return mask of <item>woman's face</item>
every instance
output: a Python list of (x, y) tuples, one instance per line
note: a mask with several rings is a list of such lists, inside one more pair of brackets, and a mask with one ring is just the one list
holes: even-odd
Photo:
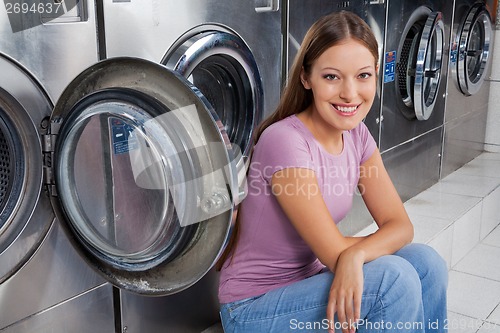
[(303, 86), (307, 89), (311, 89), (314, 99), (310, 112), (316, 122), (320, 122), (325, 126), (341, 131), (353, 129), (365, 118), (371, 107), (376, 93), (377, 75), (377, 70), (374, 57), (367, 47), (354, 39), (348, 39), (329, 48), (313, 63), (309, 75), (302, 71), (301, 78)]

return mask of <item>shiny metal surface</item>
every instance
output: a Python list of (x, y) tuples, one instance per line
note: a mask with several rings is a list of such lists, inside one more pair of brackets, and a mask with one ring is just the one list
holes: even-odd
[[(445, 122), (445, 131), (441, 177), (445, 177), (465, 164), (480, 155), (484, 150), (487, 114), (488, 107), (487, 104), (475, 105), (475, 111), (466, 116)], [(483, 88), (477, 93), (484, 96)]]
[(384, 163), (393, 182), (402, 200), (406, 201), (414, 196), (418, 193), (428, 188), (434, 184), (439, 180), (439, 170), (441, 162), (441, 152), (442, 146), (443, 128), (440, 127), (383, 153), (382, 155)]
[(364, 121), (377, 143), (379, 142), (380, 128), (380, 115), (381, 91), (383, 80), (383, 66), (382, 68), (384, 40), (385, 40), (386, 5), (383, 1), (375, 4), (365, 0), (344, 1), (334, 0), (310, 0), (306, 1), (298, 0), (287, 0), (288, 14), (288, 18), (286, 35), (287, 41), (287, 54), (285, 58), (287, 71), (290, 68), (296, 55), (302, 41), (309, 27), (319, 18), (330, 13), (342, 10), (352, 11), (358, 15), (369, 24), (377, 40), (379, 48), (379, 80), (377, 92), (373, 104), (372, 108)]
[(213, 26), (211, 31), (206, 25), (191, 30), (180, 38), (167, 52), (161, 63), (187, 78), (204, 94), (218, 114), (233, 145), (237, 146), (242, 152), (243, 156), (249, 156), (252, 145), (253, 130), (262, 117), (263, 109), (263, 90), (260, 72), (251, 51), (242, 39), (220, 26)]
[[(391, 149), (427, 132), (443, 125), (448, 64), (448, 59), (445, 55), (449, 53), (449, 38), (451, 22), (453, 14), (453, 1), (433, 1), (429, 0), (409, 1), (389, 1), (387, 3), (387, 25), (392, 28), (386, 32), (385, 54), (395, 54), (396, 61), (388, 63), (386, 58), (383, 67), (393, 65), (396, 69), (393, 78), (384, 79), (383, 90), (381, 132), (380, 147), (382, 152)], [(425, 120), (417, 120), (413, 99), (416, 99), (411, 81), (415, 80), (415, 68), (411, 64), (417, 57), (412, 48), (412, 44), (420, 45), (422, 30), (429, 16), (433, 12), (442, 14), (443, 31), (444, 37), (441, 53), (436, 49), (433, 57), (442, 56), (443, 60), (440, 67), (440, 74), (431, 70), (427, 75), (423, 75), (421, 79), (425, 78), (429, 81), (434, 81), (433, 77), (440, 77), (439, 87), (435, 94), (435, 102), (431, 115)], [(429, 114), (422, 109), (420, 115), (423, 119)], [(428, 89), (424, 84), (421, 88)]]
[[(133, 292), (150, 295), (169, 295), (187, 288), (197, 282), (213, 266), (225, 244), (232, 221), (233, 209), (231, 199), (233, 190), (238, 188), (237, 176), (230, 150), (225, 148), (229, 141), (219, 122), (216, 114), (200, 93), (180, 75), (152, 62), (134, 58), (113, 58), (99, 63), (84, 71), (69, 85), (56, 105), (52, 117), (52, 125), (62, 122), (55, 149), (55, 181), (58, 197), (52, 197), (56, 212), (68, 231), (75, 234), (75, 245), (84, 257), (115, 285)], [(88, 152), (96, 147), (109, 145), (109, 141), (88, 137), (84, 131), (95, 115), (122, 120), (137, 130), (134, 138), (146, 135), (144, 146), (147, 155), (150, 150), (158, 150), (152, 158), (154, 163), (148, 172), (148, 186), (140, 183), (141, 179), (119, 177), (132, 165), (126, 160), (117, 161), (108, 174), (104, 166), (115, 162), (109, 160), (118, 154), (116, 150), (107, 153), (99, 164), (103, 164), (103, 179), (98, 183), (112, 184), (113, 188), (104, 188), (110, 196), (102, 202), (83, 197), (81, 191), (86, 191), (86, 185), (93, 182), (95, 174), (89, 173), (82, 166), (89, 158)], [(165, 233), (164, 223), (180, 224), (180, 230), (193, 229), (186, 237), (176, 241), (183, 242), (183, 248), (171, 250), (173, 234)], [(112, 218), (105, 216), (92, 220), (86, 215), (101, 205), (112, 207)], [(121, 189), (126, 192), (140, 190), (139, 198), (152, 192), (161, 199), (156, 204), (151, 196), (146, 202), (119, 194)], [(205, 197), (215, 195), (228, 198), (222, 207), (205, 206)], [(129, 215), (119, 209), (121, 199), (126, 199), (124, 205), (133, 207), (144, 213), (130, 220)], [(166, 200), (161, 202), (165, 195), (170, 195), (175, 205), (175, 213), (165, 215), (161, 212)], [(154, 243), (150, 244), (139, 234), (151, 224), (154, 229), (161, 231), (160, 235), (145, 235)], [(111, 234), (94, 233), (103, 219), (110, 225)], [(160, 168), (159, 174), (150, 175), (153, 168)], [(138, 147), (128, 147), (130, 156)], [(122, 240), (118, 233), (124, 233), (128, 241)], [(160, 205), (159, 214), (155, 215), (155, 205)], [(148, 108), (147, 97), (151, 99), (152, 107)], [(125, 99), (136, 94), (137, 100)], [(115, 93), (106, 98), (112, 88)], [(81, 159), (75, 158), (81, 149)], [(143, 163), (143, 152), (139, 161)], [(139, 218), (141, 223), (133, 223)]]
[(244, 0), (226, 1), (212, 0), (200, 2), (195, 0), (191, 0), (179, 2), (174, 0), (162, 1), (157, 0), (120, 2), (104, 0), (104, 8), (106, 49), (108, 57), (123, 56), (132, 56), (160, 62), (172, 45), (189, 31), (195, 28), (207, 29), (211, 30), (218, 25), (222, 31), (227, 30), (240, 37), (251, 51), (254, 57), (261, 77), (263, 88), (263, 116), (271, 113), (279, 100), (281, 77), (281, 15), (279, 3), (275, 0), (271, 1), (248, 1)]
[(113, 307), (111, 295), (112, 291), (112, 287), (108, 284), (104, 284), (89, 290), (83, 293), (78, 297), (69, 299), (46, 310), (36, 313), (29, 317), (6, 327), (0, 331), (4, 333), (35, 332), (62, 332), (95, 333), (100, 332), (104, 333), (115, 332), (113, 316)]
[(42, 83), (54, 104), (64, 88), (80, 71), (94, 63), (98, 58), (98, 54), (96, 38), (96, 23), (94, 11), (95, 0), (81, 0), (72, 10), (54, 20), (49, 21), (45, 14), (31, 11), (23, 15), (23, 21), (29, 27), (13, 33), (5, 6), (0, 6), (0, 52), (17, 60), (35, 77)]
[(218, 272), (211, 270), (197, 283), (191, 287), (179, 293), (165, 297), (145, 297), (124, 291), (120, 291), (121, 307), (123, 314), (121, 326), (128, 332), (136, 332), (161, 333), (166, 332), (199, 333), (212, 326), (219, 321), (219, 306), (217, 294)]
[(442, 19), (442, 15), (439, 11), (429, 15), (421, 34), (419, 48), (417, 55), (415, 73), (414, 94), (414, 99), (415, 115), (418, 120), (427, 120), (431, 115), (435, 105), (437, 94), (441, 80), (441, 67), (444, 55), (444, 27)]
[[(44, 173), (41, 134), (45, 132), (48, 124), (46, 120), (62, 90), (76, 74), (97, 60), (96, 25), (93, 0), (81, 1), (60, 17), (52, 17), (46, 12), (31, 12), (22, 14), (22, 18), (11, 27), (9, 19), (21, 15), (7, 15), (6, 6), (0, 6), (0, 103), (1, 131), (11, 154), (13, 185), (6, 190), (0, 217), (0, 331), (11, 332), (63, 332), (83, 327), (83, 319), (89, 332), (98, 332), (101, 327), (114, 327), (110, 293), (106, 296), (96, 287), (104, 284), (104, 280), (82, 261), (71, 246), (55, 220), (48, 196), (43, 184)], [(88, 303), (88, 317), (76, 304)], [(85, 299), (80, 302), (78, 297), (83, 294)]]
[[(55, 321), (48, 323), (45, 332), (64, 332), (55, 329), (72, 323), (67, 319), (75, 316), (81, 320), (81, 316), (85, 314), (82, 310), (74, 307), (74, 303), (80, 294), (88, 293), (86, 300), (92, 300), (91, 290), (105, 284), (105, 280), (99, 277), (81, 258), (71, 245), (57, 220), (54, 222), (47, 236), (32, 259), (10, 279), (0, 284), (0, 332), (4, 329), (11, 331), (25, 320), (35, 315), (42, 315), (46, 318), (51, 318)], [(104, 315), (109, 314), (112, 308), (106, 310), (102, 308), (105, 304), (109, 305), (113, 296), (109, 292), (108, 299), (101, 304), (95, 304), (95, 311), (104, 310)], [(96, 324), (106, 321), (114, 322), (112, 316), (106, 316), (98, 320)], [(98, 319), (92, 308), (87, 308), (89, 312), (89, 317)], [(86, 322), (89, 327), (94, 327), (92, 322)], [(50, 312), (54, 309), (58, 309), (53, 316)], [(64, 316), (54, 316), (58, 314), (64, 313)], [(19, 330), (16, 332), (31, 332)], [(97, 328), (94, 332), (101, 332)], [(47, 212), (51, 209), (41, 211)]]
[[(167, 59), (178, 59), (179, 50), (187, 50), (196, 43), (197, 38), (187, 38), (218, 33), (227, 33), (235, 37), (242, 49), (236, 52), (225, 49), (222, 57), (213, 56), (202, 60), (196, 70), (188, 76), (188, 80), (196, 86), (205, 95), (216, 111), (232, 143), (239, 146), (245, 155), (252, 144), (246, 137), (245, 128), (252, 127), (273, 111), (280, 98), (282, 41), (281, 30), (281, 0), (248, 1), (244, 0), (225, 1), (215, 0), (202, 1), (190, 0), (180, 2), (174, 0), (160, 1), (156, 0), (119, 2), (104, 0), (104, 11), (106, 50), (109, 57), (130, 56), (161, 62), (174, 67)], [(128, 332), (162, 332), (166, 331), (187, 332), (201, 332), (218, 321), (217, 274), (211, 270), (205, 277), (189, 288), (176, 294), (164, 297), (146, 297), (124, 291), (120, 293), (121, 317), (117, 318), (122, 329)], [(238, 159), (239, 175), (245, 175), (244, 159)], [(254, 116), (252, 112), (231, 112), (231, 110), (241, 110), (242, 106), (248, 110), (257, 109)], [(256, 64), (259, 75), (254, 80), (255, 71), (252, 62)], [(234, 73), (241, 73), (239, 80), (234, 80)], [(247, 47), (254, 59), (245, 54)], [(198, 59), (202, 59), (207, 54), (201, 53)], [(259, 79), (263, 87), (259, 93)], [(240, 198), (244, 195), (241, 189)]]
[(486, 8), (482, 5), (474, 5), (464, 21), (462, 30), (460, 31), (458, 57), (457, 61), (458, 71), (458, 81), (462, 92), (466, 95), (471, 95), (477, 93), (480, 89), (482, 84), (491, 65), (490, 54), (492, 39), (493, 28), (490, 16)]
[[(491, 10), (497, 7), (494, 0), (483, 1), (463, 0), (455, 0), (454, 17), (451, 34), (450, 62), (445, 117), (445, 131), (441, 177), (445, 177), (480, 154), (483, 150), (488, 107), (490, 84), (489, 78), (491, 71), (491, 54), (482, 53), (482, 49), (492, 51), (492, 43), (495, 31), (492, 27), (483, 26), (487, 20), (483, 14), (490, 17), (493, 23), (496, 19), (496, 13)], [(472, 52), (467, 55), (465, 47), (470, 47)], [(480, 20), (475, 23), (470, 21), (471, 17)], [(480, 45), (488, 41), (489, 34), (489, 45)], [(467, 79), (472, 83), (469, 87)], [(469, 32), (469, 34), (462, 34), (462, 32)]]
[[(174, 68), (181, 50), (187, 50), (198, 42), (196, 37), (225, 33), (230, 34), (242, 48), (236, 52), (223, 47), (222, 57), (215, 55), (202, 60), (196, 70), (188, 76), (188, 80), (195, 85), (213, 106), (229, 136), (233, 145), (238, 145), (244, 156), (251, 146), (247, 131), (275, 109), (280, 96), (282, 39), (281, 30), (281, 0), (248, 1), (244, 0), (226, 1), (213, 0), (165, 1), (156, 0), (119, 2), (104, 0), (104, 12), (106, 51), (109, 57), (131, 56), (163, 63)], [(120, 296), (121, 304), (121, 327), (128, 332), (158, 332), (169, 330), (180, 332), (200, 332), (218, 321), (217, 282), (211, 270), (203, 279), (189, 288), (176, 294), (164, 297), (146, 297), (123, 291)], [(244, 175), (244, 159), (238, 159), (239, 174)], [(202, 52), (194, 61), (200, 60), (207, 55)], [(246, 47), (251, 53), (252, 59), (247, 54)], [(262, 86), (259, 90), (259, 80)]]
[(13, 185), (9, 190), (4, 199), (5, 203), (0, 213), (0, 283), (6, 280), (25, 264), (37, 249), (47, 232), (52, 222), (53, 217), (47, 197), (42, 194), (42, 159), (40, 137), (42, 119), (50, 114), (52, 106), (47, 96), (37, 81), (24, 71), (20, 65), (7, 57), (0, 55), (0, 70), (2, 74), (0, 78), (0, 117), (3, 123), (2, 134), (11, 141), (8, 148), (11, 152), (13, 169), (11, 174)]
[[(389, 76), (384, 80), (383, 91), (380, 149), (387, 169), (393, 180), (397, 190), (403, 199), (407, 200), (439, 180), (442, 153), (444, 114), (448, 73), (448, 58), (450, 43), (449, 39), (453, 12), (453, 1), (422, 0), (414, 1), (402, 1), (388, 0), (387, 25), (391, 27), (386, 35), (384, 68), (395, 66), (394, 76)], [(415, 97), (413, 84), (420, 84), (415, 77), (416, 66), (411, 65), (418, 57), (412, 44), (419, 45), (422, 37), (422, 30), (431, 14), (441, 15), (443, 25), (437, 29), (443, 32), (443, 48), (438, 48), (434, 45), (430, 47), (432, 57), (442, 57), (439, 72), (433, 70), (439, 67), (429, 66), (429, 73), (421, 75), (422, 89)], [(417, 119), (415, 103), (417, 96), (423, 105), (431, 106), (433, 102), (432, 114), (422, 106), (419, 116), (422, 120)], [(436, 91), (427, 83), (436, 83), (437, 77), (440, 81)], [(434, 101), (420, 98), (434, 95)], [(392, 57), (387, 56), (392, 54), (395, 58), (395, 62), (390, 62)], [(437, 43), (437, 39), (430, 39), (430, 43)]]

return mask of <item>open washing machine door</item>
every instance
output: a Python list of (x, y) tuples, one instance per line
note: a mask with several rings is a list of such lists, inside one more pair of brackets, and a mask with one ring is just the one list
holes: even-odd
[(492, 33), (492, 25), (489, 13), (484, 4), (477, 4), (471, 8), (461, 27), (460, 32), (457, 36), (458, 49), (457, 66), (458, 81), (461, 92), (468, 96), (477, 93), (480, 89), (484, 81), (491, 62), (490, 49)]
[(208, 272), (218, 258), (226, 243), (233, 220), (233, 213), (240, 194), (237, 176), (237, 158), (220, 120), (204, 96), (183, 77), (161, 65), (144, 60), (129, 58), (115, 58), (100, 62), (81, 73), (65, 90), (54, 108), (44, 150), (47, 167), (46, 185), (50, 190), (52, 203), (55, 211), (81, 255), (113, 284), (126, 290), (145, 295), (166, 295), (176, 293), (194, 284)]
[(52, 104), (46, 93), (40, 84), (30, 73), (14, 60), (0, 53), (0, 112), (0, 284), (8, 279), (27, 263), (37, 250), (45, 237), (52, 224), (54, 217), (47, 194), (43, 195), (42, 187), (43, 171), (42, 173), (41, 131), (52, 110)]
[(428, 7), (419, 7), (412, 15), (404, 31), (398, 54), (398, 60), (396, 68), (396, 72), (398, 87), (398, 92), (406, 108), (402, 109), (403, 114), (409, 119), (427, 120), (431, 116), (435, 104), (441, 78), (442, 63), (444, 54), (444, 25), (441, 12), (432, 12)]

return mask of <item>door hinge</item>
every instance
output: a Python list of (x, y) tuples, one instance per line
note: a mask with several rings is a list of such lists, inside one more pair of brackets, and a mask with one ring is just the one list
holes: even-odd
[(55, 147), (56, 139), (63, 119), (58, 118), (58, 119), (51, 120), (49, 131), (48, 133), (41, 136), (42, 151), (43, 159), (43, 183), (46, 187), (48, 191), (51, 196), (57, 196), (57, 193), (55, 185), (54, 172), (54, 162)]

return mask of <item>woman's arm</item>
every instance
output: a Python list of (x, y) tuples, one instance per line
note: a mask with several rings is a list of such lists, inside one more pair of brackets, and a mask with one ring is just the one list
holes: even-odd
[(272, 190), (280, 205), (296, 230), (323, 264), (327, 266), (330, 270), (334, 271), (337, 260), (339, 256), (343, 251), (359, 242), (363, 238), (345, 237), (341, 234), (331, 216), (321, 194), (315, 173), (311, 169), (297, 168), (288, 168), (276, 172), (271, 179)]
[(368, 262), (384, 255), (393, 253), (412, 241), (413, 237), (413, 226), (407, 214), (403, 204), (383, 164), (381, 156), (377, 149), (368, 160), (361, 166), (359, 183), (358, 187), (365, 203), (372, 216), (379, 227), (378, 230), (350, 248), (349, 251), (358, 251), (364, 256), (364, 262)]
[[(380, 153), (377, 149), (372, 155), (361, 167), (360, 173), (359, 188), (366, 205), (379, 227), (377, 231), (343, 251), (338, 258), (335, 277), (330, 290), (329, 302), (327, 308), (327, 318), (332, 321), (336, 312), (341, 323), (355, 323), (360, 317), (363, 286), (363, 275), (362, 268), (363, 264), (384, 255), (394, 253), (412, 240), (413, 236), (413, 226), (406, 212), (399, 196), (383, 164)], [(343, 332), (354, 332), (354, 330), (343, 329)]]
[(283, 169), (273, 175), (271, 183), (273, 192), (283, 210), (295, 228), (317, 256), (330, 270), (335, 271), (335, 267), (340, 254), (346, 250), (359, 252), (358, 255), (363, 255), (363, 262), (368, 262), (383, 255), (394, 253), (412, 240), (413, 236), (413, 227), (406, 212), (399, 196), (391, 181), (382, 161), (379, 151), (375, 150), (371, 157), (361, 166), (359, 188), (366, 206), (379, 227), (378, 231), (366, 237), (346, 237), (341, 234), (333, 220), (322, 197), (314, 171), (308, 169), (294, 168)]

